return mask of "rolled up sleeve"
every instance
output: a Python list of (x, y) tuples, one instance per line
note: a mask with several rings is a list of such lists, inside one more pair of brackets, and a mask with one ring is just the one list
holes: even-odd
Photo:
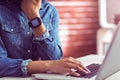
[(35, 37), (34, 36), (33, 41), (40, 41), (44, 40), (49, 37), (49, 33), (47, 29), (41, 36)]
[(52, 11), (51, 15), (52, 15), (51, 19), (51, 23), (48, 24), (51, 24), (52, 29), (48, 31), (49, 35), (47, 38), (43, 40), (38, 42), (34, 42), (34, 43), (36, 46), (37, 54), (38, 52), (42, 60), (56, 60), (61, 58), (63, 54), (62, 49), (62, 48), (59, 35), (59, 16), (57, 11), (55, 7), (53, 7), (51, 11)]
[(27, 76), (27, 71), (26, 67), (29, 61), (32, 61), (30, 60), (16, 59), (10, 58), (9, 59), (8, 54), (4, 45), (1, 39), (1, 36), (0, 38), (0, 77), (5, 77), (9, 76), (16, 77)]
[(29, 76), (27, 66), (30, 61), (33, 61), (30, 59), (26, 60), (23, 60), (21, 64), (21, 70), (23, 74), (23, 76)]

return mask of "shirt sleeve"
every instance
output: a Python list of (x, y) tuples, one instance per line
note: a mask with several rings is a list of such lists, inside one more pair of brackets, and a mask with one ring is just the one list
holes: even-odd
[[(50, 18), (51, 22), (51, 24), (50, 22), (52, 29), (48, 31), (49, 35), (47, 38), (41, 41), (37, 42), (32, 42), (36, 45), (36, 49), (38, 49), (34, 51), (38, 51), (35, 53), (39, 53), (40, 56), (42, 60), (57, 60), (61, 58), (63, 54), (60, 40), (59, 33), (59, 17), (58, 12), (56, 8), (52, 6), (51, 8), (51, 6), (48, 8), (53, 9), (50, 11), (53, 11), (48, 13), (50, 14), (51, 12), (51, 20)], [(46, 14), (47, 16), (47, 13)]]
[(49, 33), (47, 29), (41, 36), (35, 37), (34, 36), (33, 41), (40, 41), (44, 40), (49, 37)]
[(31, 61), (33, 60), (30, 59), (22, 61), (21, 66), (21, 70), (23, 74), (23, 76), (28, 76), (28, 71), (27, 66), (30, 61)]
[(27, 68), (26, 67), (29, 61), (32, 61), (30, 60), (16, 59), (10, 58), (9, 59), (8, 54), (4, 45), (3, 41), (1, 40), (1, 36), (0, 38), (0, 77), (7, 77), (5, 76), (17, 77), (28, 76), (27, 73)]

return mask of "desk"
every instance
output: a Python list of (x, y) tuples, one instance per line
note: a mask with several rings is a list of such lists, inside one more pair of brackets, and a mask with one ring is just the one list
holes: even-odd
[[(56, 75), (41, 74), (35, 74), (33, 75), (40, 79), (41, 77), (41, 79), (54, 80), (59, 80), (57, 79), (61, 80), (84, 80), (84, 77), (83, 79), (81, 78), (71, 77), (67, 77), (63, 75), (58, 75), (54, 76)], [(101, 63), (104, 57), (105, 56), (91, 55), (87, 55), (89, 56), (86, 56), (82, 57), (76, 59), (80, 61), (85, 65), (85, 66), (90, 64), (93, 63)], [(32, 77), (26, 78), (12, 78), (6, 77), (4, 78), (0, 78), (0, 80), (36, 80)], [(95, 79), (90, 79), (93, 80)], [(85, 80), (87, 80), (86, 78)], [(61, 79), (61, 78), (62, 78), (63, 79)]]

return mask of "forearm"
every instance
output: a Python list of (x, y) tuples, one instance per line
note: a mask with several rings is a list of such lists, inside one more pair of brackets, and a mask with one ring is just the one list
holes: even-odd
[[(80, 61), (78, 61), (75, 59), (71, 57), (70, 58), (66, 58), (59, 60), (44, 61), (33, 61), (28, 64), (28, 72), (31, 74), (44, 72), (48, 72), (48, 71), (53, 73), (66, 74), (70, 74), (74, 76), (80, 76), (80, 74), (76, 72), (77, 71), (81, 71), (86, 74), (90, 73), (90, 71), (83, 65), (82, 64)], [(75, 71), (73, 70), (77, 70)]]
[(32, 29), (34, 34), (34, 37), (38, 37), (42, 35), (46, 30), (46, 27), (45, 29), (43, 22), (39, 27), (35, 28)]
[(48, 61), (33, 61), (29, 62), (29, 63), (27, 67), (29, 75), (30, 74), (40, 73), (49, 71), (49, 64), (48, 66), (49, 62), (50, 61), (46, 62)]

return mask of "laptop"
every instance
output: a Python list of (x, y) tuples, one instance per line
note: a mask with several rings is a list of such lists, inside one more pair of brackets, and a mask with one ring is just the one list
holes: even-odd
[[(117, 27), (113, 37), (113, 39), (111, 43), (107, 53), (103, 62), (97, 74), (96, 80), (106, 80), (113, 75), (119, 72), (120, 70), (120, 62), (119, 64), (120, 56), (120, 44), (119, 46), (120, 42), (120, 23)], [(109, 80), (113, 80), (115, 79), (111, 79)], [(120, 78), (118, 75), (119, 79), (120, 79)]]
[[(114, 80), (116, 79), (109, 79), (111, 76), (115, 74), (119, 72), (120, 74), (119, 70), (120, 72), (120, 61), (119, 63), (120, 57), (120, 30), (119, 26), (120, 28), (120, 24), (117, 28), (115, 33), (114, 34), (113, 39), (108, 50), (108, 52), (107, 52), (105, 57), (96, 75), (90, 78), (75, 77), (68, 76), (57, 74), (50, 74), (44, 73), (38, 74), (34, 74), (34, 77), (39, 80), (39, 79), (52, 80)], [(118, 75), (119, 80), (120, 80), (120, 78)], [(113, 78), (115, 76), (111, 77)]]

